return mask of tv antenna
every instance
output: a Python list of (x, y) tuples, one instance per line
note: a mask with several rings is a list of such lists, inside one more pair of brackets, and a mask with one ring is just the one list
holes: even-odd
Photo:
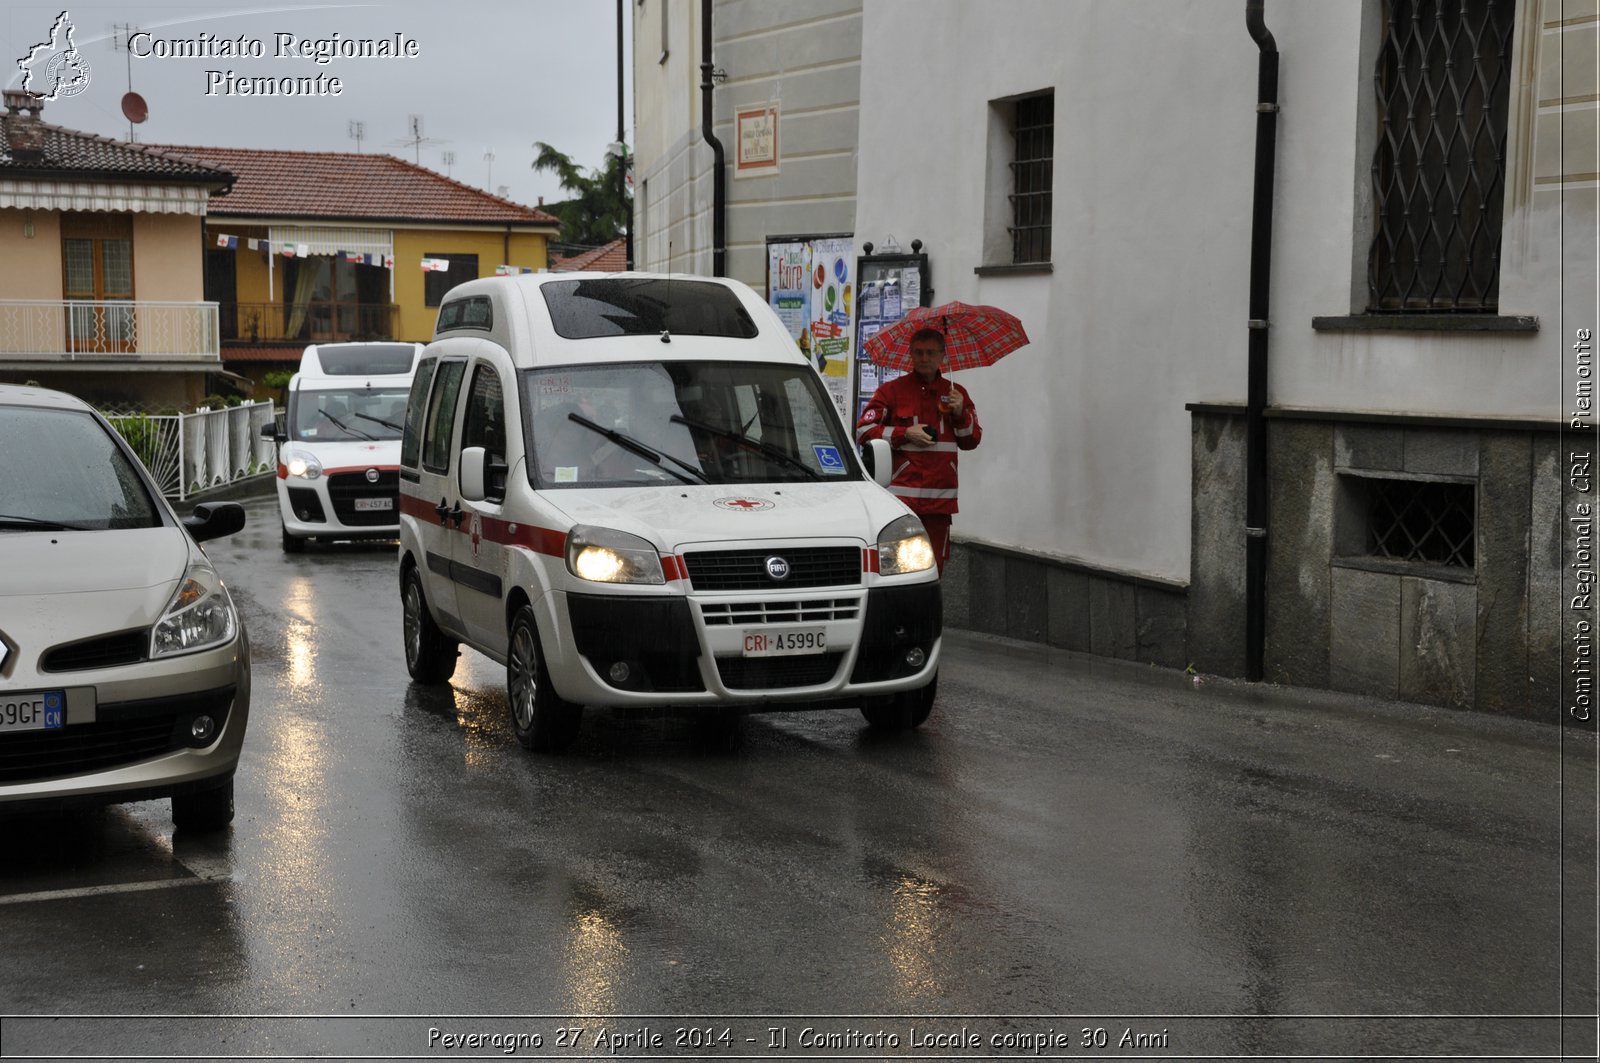
[(361, 144), (365, 136), (365, 122), (358, 120), (351, 120), (348, 124), (348, 137), (356, 141), (357, 149), (358, 153), (361, 152)]
[(447, 171), (447, 177), (451, 175), (452, 169), (456, 159), (455, 152), (451, 151), (446, 151), (442, 153), (442, 159)]
[(420, 149), (423, 144), (432, 144), (442, 142), (424, 135), (423, 115), (413, 114), (408, 116), (407, 125), (409, 136), (399, 141), (397, 145), (414, 147), (414, 162), (420, 166)]
[(491, 149), (484, 153), (483, 158), (487, 164), (486, 185), (486, 189), (492, 188), (492, 165), (496, 155)]
[(122, 113), (129, 121), (128, 139), (130, 143), (135, 140), (134, 125), (145, 121), (148, 115), (148, 108), (145, 100), (133, 90), (131, 78), (131, 37), (141, 31), (130, 24), (113, 24), (111, 38), (113, 50), (121, 50), (127, 53), (127, 80), (128, 90), (121, 102)]

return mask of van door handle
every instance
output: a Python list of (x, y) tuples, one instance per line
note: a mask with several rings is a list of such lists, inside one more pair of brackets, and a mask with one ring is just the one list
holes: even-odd
[(440, 521), (442, 526), (450, 515), (448, 504), (445, 498), (441, 498), (439, 505), (435, 508), (435, 512)]
[(460, 529), (466, 514), (457, 501), (454, 509), (449, 512), (449, 517), (453, 519), (455, 524), (456, 529)]

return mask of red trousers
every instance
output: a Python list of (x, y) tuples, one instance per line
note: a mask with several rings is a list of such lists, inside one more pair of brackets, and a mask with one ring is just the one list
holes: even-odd
[(949, 559), (950, 545), (950, 532), (952, 521), (952, 514), (918, 514), (927, 532), (935, 557), (938, 570), (941, 576)]

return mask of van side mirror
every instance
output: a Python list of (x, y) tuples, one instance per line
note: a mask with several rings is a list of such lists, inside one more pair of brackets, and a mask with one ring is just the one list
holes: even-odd
[(232, 502), (215, 502), (197, 504), (192, 516), (182, 518), (182, 523), (196, 542), (202, 542), (236, 533), (244, 528), (246, 523), (246, 514), (242, 505)]
[(877, 438), (868, 441), (862, 449), (862, 459), (867, 471), (880, 486), (889, 487), (893, 472), (893, 461), (891, 447), (885, 439)]
[(487, 497), (485, 487), (485, 477), (487, 452), (484, 447), (467, 447), (461, 451), (458, 467), (458, 474), (461, 493), (464, 499), (475, 502), (483, 501)]
[(267, 422), (261, 426), (260, 435), (261, 439), (279, 443), (283, 442), (286, 437), (280, 430), (276, 422)]

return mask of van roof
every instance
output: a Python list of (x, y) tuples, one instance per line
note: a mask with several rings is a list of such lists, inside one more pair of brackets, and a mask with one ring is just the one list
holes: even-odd
[(477, 279), (452, 288), (442, 304), (434, 339), (471, 337), (491, 339), (508, 351), (519, 366), (617, 361), (638, 361), (680, 357), (801, 363), (807, 361), (774, 310), (748, 286), (736, 280), (683, 274), (629, 273), (547, 273)]
[(413, 373), (422, 345), (417, 343), (384, 341), (365, 341), (318, 344), (309, 345), (303, 353), (299, 373), (305, 377), (350, 377), (408, 376)]

